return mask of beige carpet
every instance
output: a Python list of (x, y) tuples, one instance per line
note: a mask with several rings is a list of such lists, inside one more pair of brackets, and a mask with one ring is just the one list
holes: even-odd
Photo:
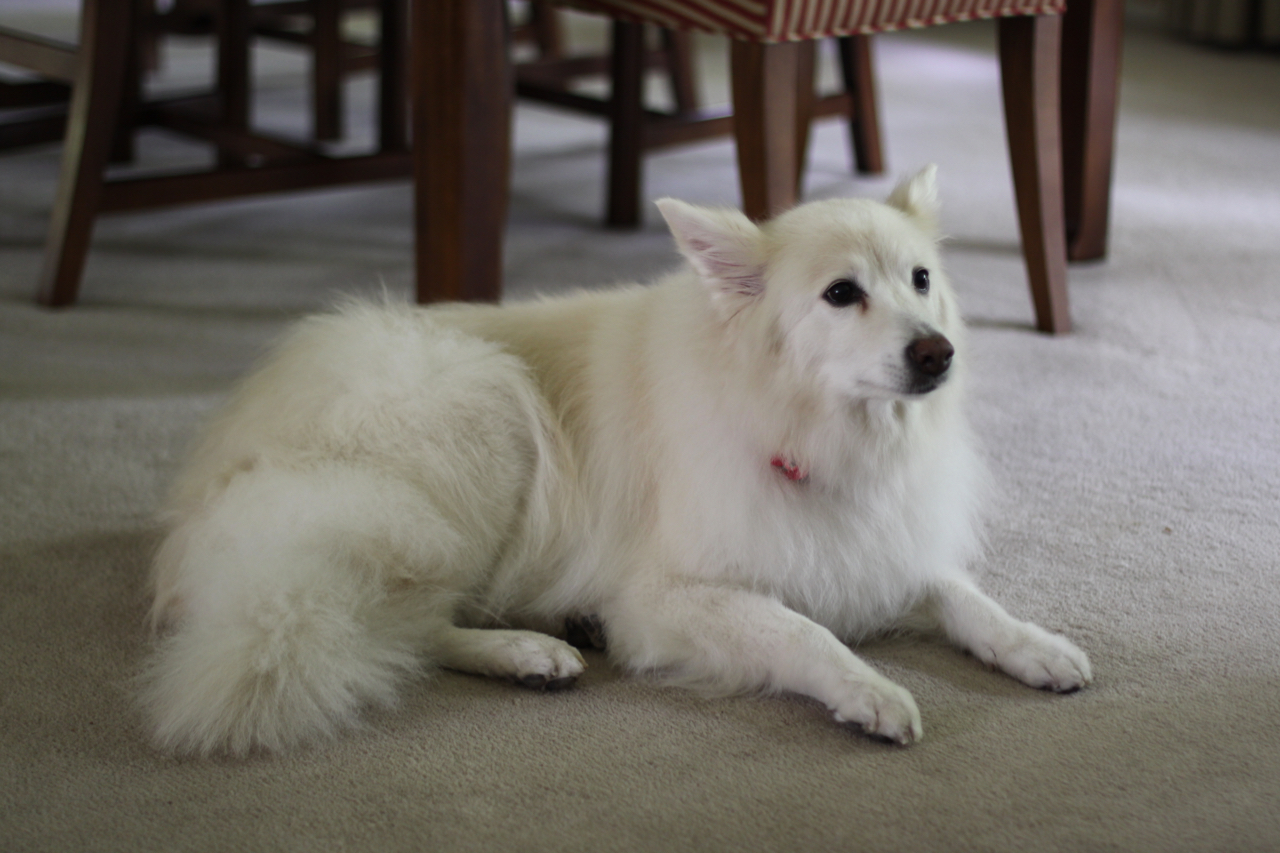
[[(1126, 50), (1110, 260), (1072, 270), (1075, 335), (1061, 340), (1035, 335), (1018, 252), (990, 26), (969, 25), (879, 39), (888, 157), (897, 172), (939, 161), (951, 269), (975, 329), (974, 418), (1004, 492), (991, 513), (989, 556), (974, 568), (990, 591), (1014, 612), (1070, 635), (1093, 656), (1097, 685), (1067, 698), (1033, 692), (949, 649), (908, 640), (872, 644), (861, 650), (871, 662), (914, 692), (924, 716), (925, 740), (911, 749), (886, 748), (834, 727), (816, 704), (790, 697), (707, 700), (622, 678), (598, 655), (577, 690), (547, 696), (448, 672), (409, 690), (397, 711), (370, 716), (368, 728), (318, 750), (250, 760), (175, 761), (148, 748), (126, 686), (145, 649), (143, 579), (153, 537), (148, 519), (194, 428), (284, 322), (347, 291), (406, 291), (411, 261), (409, 188), (402, 184), (123, 216), (100, 223), (79, 307), (53, 314), (30, 303), (58, 157), (54, 147), (0, 157), (0, 850), (18, 850), (839, 851), (1280, 850), (1280, 449), (1280, 58), (1202, 50), (1135, 27)], [(640, 234), (601, 231), (601, 129), (577, 118), (520, 109), (507, 266), (511, 296), (649, 275), (675, 258), (653, 212)], [(702, 201), (736, 201), (731, 148), (719, 142), (650, 158), (646, 191)], [(883, 194), (889, 181), (851, 180), (842, 127), (826, 123), (816, 137), (808, 194)], [(299, 62), (277, 55), (262, 60), (275, 117), (297, 117)], [(189, 154), (167, 138), (146, 137), (148, 162), (177, 162)], [(708, 51), (709, 89), (722, 92), (723, 71)], [(195, 54), (169, 66), (179, 76), (199, 64)]]

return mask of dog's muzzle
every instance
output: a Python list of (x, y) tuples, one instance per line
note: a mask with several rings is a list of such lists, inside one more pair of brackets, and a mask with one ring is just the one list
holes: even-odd
[(946, 337), (940, 334), (933, 333), (915, 339), (905, 348), (905, 358), (911, 372), (909, 393), (922, 394), (932, 390), (942, 383), (945, 378), (954, 354), (954, 347)]

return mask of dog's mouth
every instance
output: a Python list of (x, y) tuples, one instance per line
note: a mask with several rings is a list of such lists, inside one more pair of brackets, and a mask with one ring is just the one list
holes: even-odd
[(949, 372), (934, 376), (920, 374), (912, 372), (906, 381), (903, 393), (908, 396), (922, 396), (935, 390), (944, 384), (950, 374)]
[(954, 349), (949, 340), (937, 333), (930, 333), (916, 338), (907, 345), (899, 358), (890, 359), (882, 368), (882, 379), (863, 378), (858, 381), (859, 390), (868, 396), (893, 399), (916, 398), (929, 394), (942, 386), (953, 372), (952, 367)]
[(949, 373), (934, 376), (920, 375), (908, 370), (898, 370), (894, 381), (882, 383), (865, 380), (859, 382), (858, 386), (866, 398), (900, 399), (905, 398), (918, 398), (930, 393), (946, 383)]

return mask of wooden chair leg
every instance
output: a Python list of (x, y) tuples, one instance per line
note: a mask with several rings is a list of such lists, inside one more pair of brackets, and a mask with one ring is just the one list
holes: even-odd
[(1099, 259), (1106, 255), (1113, 150), (1123, 22), (1123, 0), (1072, 0), (1063, 21), (1062, 79), (1062, 126), (1068, 258), (1075, 261)]
[[(221, 103), (220, 123), (233, 131), (247, 132), (250, 125), (250, 99), (251, 79), (249, 43), (251, 28), (251, 12), (249, 0), (222, 0), (219, 5), (217, 20), (217, 85)], [(218, 161), (221, 166), (234, 166), (247, 165), (243, 155), (223, 147), (219, 152)]]
[(1006, 123), (1022, 242), (1039, 330), (1062, 334), (1070, 330), (1067, 284), (1059, 99), (1060, 50), (1062, 21), (1059, 15), (1006, 17), (999, 20), (999, 47)]
[(36, 298), (41, 304), (53, 307), (71, 305), (76, 299), (102, 190), (104, 172), (111, 152), (125, 74), (132, 19), (132, 0), (83, 0), (81, 11), (81, 31), (77, 60), (78, 65), (66, 127), (60, 175), (45, 246), (45, 255)]
[(693, 47), (691, 32), (672, 30), (663, 28), (661, 32), (663, 51), (676, 114), (680, 116), (688, 116), (696, 113), (700, 105), (693, 59)]
[(882, 174), (884, 169), (871, 37), (864, 35), (841, 38), (837, 40), (842, 78), (846, 90), (851, 95), (850, 134), (856, 171), (861, 174)]
[(379, 63), (379, 150), (383, 152), (404, 151), (407, 147), (408, 102), (407, 85), (407, 44), (405, 33), (407, 3), (403, 0), (383, 0), (380, 4)]
[(159, 39), (151, 26), (143, 27), (147, 17), (154, 14), (154, 0), (134, 0), (133, 8), (134, 20), (133, 37), (127, 53), (125, 72), (122, 85), (118, 119), (115, 127), (110, 162), (116, 164), (133, 162), (136, 156), (135, 132), (136, 128), (136, 116), (142, 101), (144, 75), (147, 70), (155, 68), (159, 60)]
[(563, 44), (559, 25), (556, 19), (556, 9), (546, 0), (532, 0), (530, 7), (530, 24), (540, 59), (551, 59), (560, 58), (563, 54)]
[(644, 147), (643, 93), (645, 60), (644, 25), (615, 20), (613, 24), (612, 54), (610, 59), (612, 87), (609, 105), (610, 114), (609, 171), (606, 222), (610, 227), (635, 228), (640, 222), (640, 189)]
[(506, 0), (414, 0), (409, 14), (413, 32), (414, 102), (412, 116), (415, 186), (416, 295), (420, 303), (448, 300), (496, 301), (501, 296), (503, 241), (506, 222), (510, 155), (510, 118), (513, 83), (507, 48)]
[(339, 139), (342, 134), (342, 92), (343, 78), (341, 53), (343, 49), (341, 30), (343, 0), (311, 0), (313, 15), (311, 38), (312, 58), (311, 78), (313, 121), (313, 138), (322, 141)]
[(816, 86), (817, 54), (815, 41), (809, 40), (798, 43), (796, 83), (796, 113), (794, 126), (796, 133), (796, 179), (797, 199), (803, 195), (803, 180), (807, 165), (811, 126), (814, 118), (814, 111), (817, 100)]
[(801, 43), (767, 44), (734, 40), (731, 47), (731, 66), (734, 124), (744, 212), (752, 219), (764, 220), (794, 205), (798, 199), (796, 183), (797, 167), (796, 99), (801, 56)]
[(142, 76), (139, 53), (135, 44), (127, 53), (125, 72), (122, 81), (118, 117), (114, 127), (112, 146), (109, 162), (113, 164), (125, 164), (133, 162), (136, 157), (135, 133), (136, 127), (136, 116), (141, 102), (142, 90)]

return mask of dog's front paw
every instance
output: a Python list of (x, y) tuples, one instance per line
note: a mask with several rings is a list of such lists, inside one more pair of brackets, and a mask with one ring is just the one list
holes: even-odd
[(1064, 637), (1047, 631), (1033, 624), (1023, 622), (1014, 633), (1002, 643), (975, 650), (975, 654), (985, 662), (1000, 669), (1030, 686), (1059, 693), (1075, 692), (1092, 681), (1091, 665), (1085, 653)]
[(835, 721), (855, 727), (873, 738), (904, 745), (920, 740), (923, 734), (920, 713), (914, 700), (908, 691), (888, 680), (877, 676), (873, 681), (861, 676), (850, 676), (845, 681), (843, 695), (832, 708)]
[(571, 686), (585, 669), (585, 662), (578, 650), (558, 639), (546, 635), (532, 634), (517, 639), (511, 646), (511, 679), (522, 686), (534, 689), (558, 690)]

